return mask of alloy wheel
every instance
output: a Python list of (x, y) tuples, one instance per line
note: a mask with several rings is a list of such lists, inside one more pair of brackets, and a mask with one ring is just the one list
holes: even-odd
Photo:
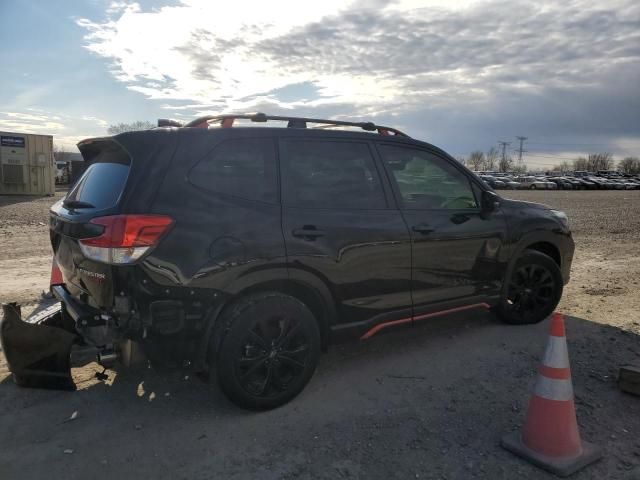
[(284, 317), (273, 317), (257, 320), (249, 331), (242, 344), (236, 363), (235, 373), (239, 383), (244, 390), (251, 395), (258, 397), (270, 397), (280, 394), (288, 389), (297, 379), (303, 375), (310, 350), (309, 342), (301, 321), (294, 318)]
[(538, 264), (528, 264), (522, 266), (515, 271), (508, 285), (507, 302), (510, 310), (522, 318), (531, 317), (548, 308), (553, 303), (557, 287), (556, 282), (551, 272), (543, 266)]

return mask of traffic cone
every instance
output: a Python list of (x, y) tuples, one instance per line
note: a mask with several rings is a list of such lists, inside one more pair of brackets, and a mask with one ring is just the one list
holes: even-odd
[(563, 315), (559, 313), (554, 313), (551, 322), (549, 339), (529, 405), (525, 424), (521, 433), (514, 433), (504, 436), (501, 443), (504, 448), (536, 465), (557, 475), (565, 477), (601, 458), (601, 452), (595, 445), (581, 440), (577, 424)]

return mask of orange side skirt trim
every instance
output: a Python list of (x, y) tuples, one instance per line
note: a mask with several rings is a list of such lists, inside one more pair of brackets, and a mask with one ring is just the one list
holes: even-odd
[(483, 303), (478, 303), (430, 313), (386, 322), (377, 325), (373, 327), (360, 337), (360, 340), (368, 339), (383, 329), (400, 324), (410, 323), (412, 321), (417, 321), (425, 319), (444, 315), (472, 309), (481, 308), (489, 309), (490, 305)]

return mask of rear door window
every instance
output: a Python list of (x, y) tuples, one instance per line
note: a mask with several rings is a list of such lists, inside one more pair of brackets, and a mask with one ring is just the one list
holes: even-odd
[(307, 208), (384, 209), (387, 205), (381, 181), (368, 145), (364, 143), (323, 140), (286, 140), (282, 142), (283, 150), (281, 161), (283, 192), (283, 201), (289, 206)]
[(245, 138), (225, 140), (192, 168), (189, 174), (189, 181), (194, 185), (213, 192), (237, 197), (245, 199), (270, 203), (277, 203), (277, 169), (275, 155), (275, 145), (272, 139)]

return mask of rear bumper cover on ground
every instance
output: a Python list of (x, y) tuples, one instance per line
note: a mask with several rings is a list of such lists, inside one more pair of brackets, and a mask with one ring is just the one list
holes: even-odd
[(21, 386), (28, 387), (72, 390), (76, 388), (71, 376), (71, 366), (81, 366), (95, 360), (104, 365), (113, 361), (115, 353), (112, 348), (99, 347), (86, 336), (86, 330), (96, 329), (102, 332), (113, 323), (112, 317), (100, 310), (80, 302), (68, 293), (64, 285), (55, 285), (50, 289), (55, 298), (61, 302), (61, 307), (52, 309), (50, 313), (46, 310), (26, 321), (21, 320), (20, 308), (16, 303), (2, 304), (4, 316), (0, 321), (0, 342), (15, 382)]
[(21, 386), (27, 387), (75, 390), (75, 386), (70, 373), (71, 363), (70, 356), (72, 347), (79, 339), (77, 334), (60, 326), (53, 326), (59, 321), (54, 316), (61, 316), (60, 311), (53, 315), (51, 319), (45, 319), (36, 325), (22, 321), (19, 307), (16, 303), (2, 304), (3, 312), (3, 317), (0, 321), (0, 342), (10, 370), (16, 383)]

